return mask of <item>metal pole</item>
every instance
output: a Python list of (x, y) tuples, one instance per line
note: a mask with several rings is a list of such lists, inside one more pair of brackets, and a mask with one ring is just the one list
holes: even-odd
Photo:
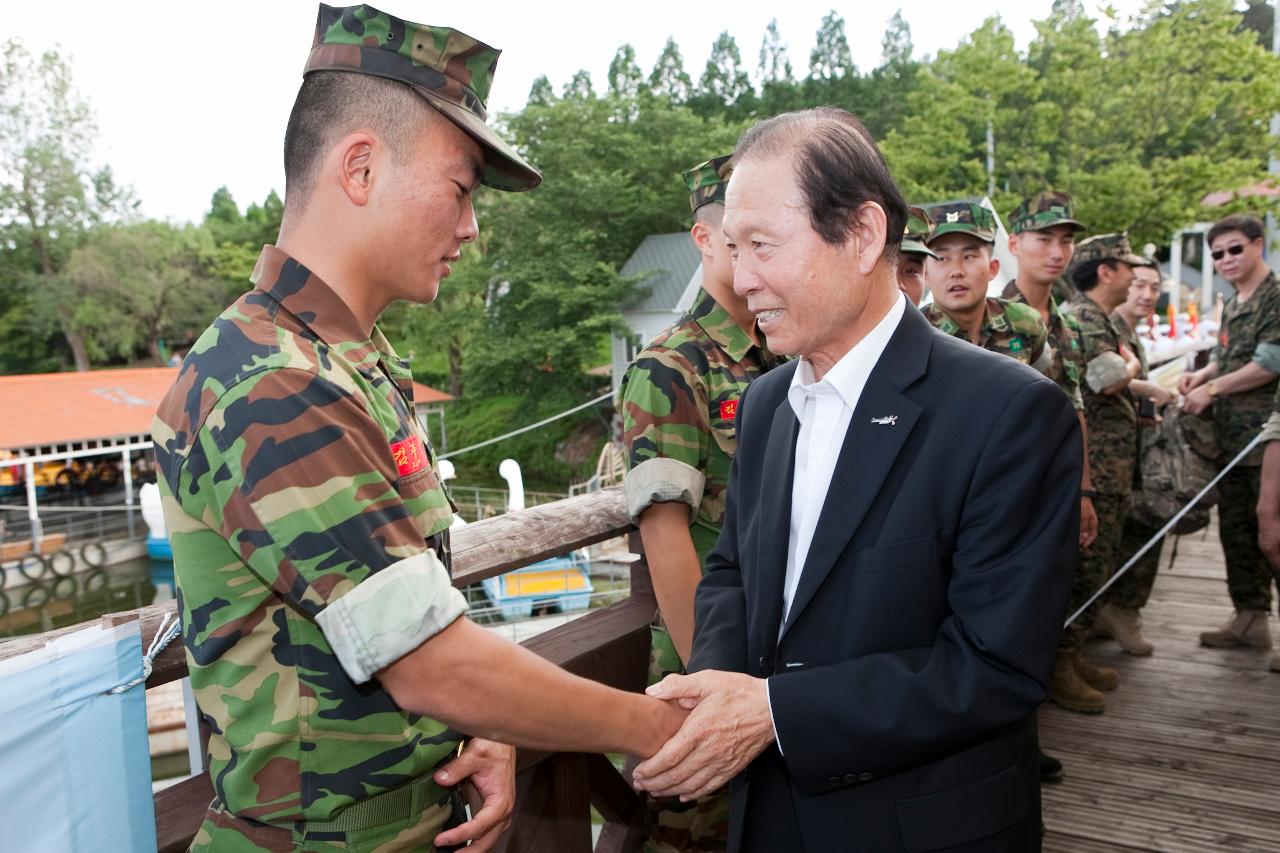
[(128, 534), (132, 539), (135, 532), (133, 476), (130, 461), (130, 452), (126, 449), (122, 454), (122, 466), (126, 495)]
[(1202, 284), (1200, 296), (1200, 318), (1208, 317), (1214, 306), (1214, 270), (1208, 242), (1208, 230), (1201, 232), (1202, 248)]
[(1182, 281), (1182, 242), (1183, 232), (1179, 231), (1174, 234), (1171, 245), (1170, 270), (1171, 285), (1169, 303), (1172, 308), (1172, 312), (1175, 318), (1180, 309), (1180, 304)]
[(993, 198), (995, 194), (995, 159), (993, 122), (990, 118), (987, 123), (987, 194), (988, 198)]
[(24, 465), (28, 515), (32, 532), (32, 551), (37, 552), (43, 535), (37, 507), (34, 463), (28, 460)]

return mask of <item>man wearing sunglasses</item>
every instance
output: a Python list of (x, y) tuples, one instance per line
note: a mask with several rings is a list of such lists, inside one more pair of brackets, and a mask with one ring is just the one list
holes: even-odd
[[(1186, 397), (1183, 407), (1193, 415), (1211, 409), (1220, 450), (1219, 462), (1225, 465), (1244, 449), (1269, 418), (1280, 372), (1280, 284), (1264, 259), (1264, 223), (1251, 215), (1233, 215), (1216, 222), (1206, 238), (1218, 273), (1234, 287), (1236, 292), (1226, 303), (1219, 332), (1219, 342), (1207, 367), (1182, 377), (1178, 388)], [(1268, 617), (1271, 601), (1272, 572), (1258, 544), (1258, 505), (1264, 447), (1259, 446), (1219, 482), (1220, 535), (1226, 561), (1228, 587), (1236, 613), (1223, 627), (1200, 634), (1201, 644), (1217, 648), (1244, 646), (1271, 648)]]

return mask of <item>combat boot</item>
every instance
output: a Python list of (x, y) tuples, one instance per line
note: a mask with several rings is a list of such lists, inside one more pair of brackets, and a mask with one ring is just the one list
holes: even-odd
[(1109, 635), (1114, 638), (1124, 651), (1130, 655), (1141, 656), (1151, 655), (1155, 646), (1143, 635), (1140, 610), (1129, 608), (1124, 608), (1110, 604), (1104, 604), (1099, 611), (1095, 626), (1102, 626)]
[(1051, 701), (1068, 710), (1084, 713), (1100, 713), (1105, 710), (1105, 698), (1102, 693), (1090, 686), (1083, 678), (1077, 668), (1076, 662), (1079, 657), (1079, 652), (1059, 652), (1049, 684), (1048, 697)]
[(1077, 653), (1075, 661), (1077, 671), (1087, 684), (1096, 690), (1107, 692), (1114, 691), (1119, 686), (1119, 679), (1118, 672), (1113, 668), (1102, 665), (1088, 659), (1081, 653)]
[(1243, 610), (1236, 613), (1234, 617), (1217, 630), (1200, 633), (1200, 645), (1215, 648), (1231, 648), (1239, 646), (1245, 646), (1262, 649), (1268, 649), (1272, 647), (1268, 621), (1269, 614), (1263, 610)]

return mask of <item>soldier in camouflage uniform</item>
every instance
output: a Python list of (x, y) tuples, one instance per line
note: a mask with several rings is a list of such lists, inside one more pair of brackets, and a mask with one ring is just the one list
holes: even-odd
[[(1095, 632), (1113, 637), (1127, 653), (1143, 656), (1152, 654), (1155, 646), (1143, 635), (1140, 612), (1147, 602), (1156, 577), (1163, 539), (1154, 544), (1111, 588), (1097, 616)], [(1126, 300), (1112, 315), (1113, 326), (1120, 332), (1122, 342), (1139, 360), (1141, 369), (1128, 388), (1134, 397), (1150, 399), (1157, 410), (1175, 402), (1177, 395), (1148, 380), (1148, 367), (1145, 349), (1138, 337), (1137, 326), (1151, 317), (1161, 291), (1160, 272), (1152, 261), (1147, 265), (1135, 267), (1134, 280)], [(1129, 512), (1124, 520), (1120, 550), (1121, 558), (1126, 561), (1159, 532), (1159, 528)], [(1141, 448), (1139, 471), (1154, 432), (1145, 428), (1140, 431)], [(1141, 417), (1138, 424), (1143, 428), (1148, 425)]]
[[(725, 190), (733, 168), (730, 155), (704, 162), (683, 174), (695, 221), (690, 233), (702, 256), (702, 287), (688, 312), (644, 348), (626, 372), (619, 393), (629, 472), (624, 483), (629, 511), (640, 530), (661, 611), (652, 629), (650, 684), (672, 673), (683, 673), (693, 637), (693, 596), (705, 558), (718, 538), (725, 508), (725, 492), (736, 442), (735, 423), (737, 401), (750, 383), (778, 362), (762, 344), (745, 302), (733, 292), (733, 270), (721, 227)], [(673, 798), (650, 803), (647, 853), (724, 850), (727, 843), (729, 804), (726, 790), (685, 804)]]
[[(1256, 436), (1268, 418), (1280, 368), (1280, 282), (1268, 266), (1264, 254), (1265, 232), (1262, 222), (1254, 216), (1229, 216), (1212, 226), (1206, 238), (1217, 270), (1237, 291), (1226, 302), (1219, 331), (1219, 342), (1207, 367), (1182, 377), (1178, 389), (1186, 396), (1184, 408), (1195, 415), (1211, 407), (1220, 450), (1219, 463), (1226, 466)], [(1242, 645), (1270, 649), (1268, 618), (1271, 599), (1272, 572), (1259, 547), (1256, 507), (1259, 495), (1263, 446), (1258, 446), (1219, 482), (1219, 523), (1230, 595), (1237, 613), (1221, 628), (1201, 633), (1202, 645), (1224, 648)]]
[[(435, 469), (435, 455), (414, 411), (410, 371), (373, 323), (393, 298), (430, 302), (460, 249), (478, 234), (470, 196), (478, 183), (504, 189), (531, 189), (541, 178), (486, 127), (482, 116), (498, 52), (456, 31), (405, 22), (366, 6), (338, 9), (321, 5), (313, 48), (286, 135), (286, 207), (278, 245), (265, 247), (253, 275), (254, 288), (224, 312), (197, 341), (158, 410), (153, 431), (165, 515), (172, 543), (187, 661), (201, 719), (212, 729), (206, 756), (215, 795), (191, 848), (198, 851), (418, 851), (471, 842), (474, 851), (491, 850), (509, 822), (514, 799), (514, 749), (497, 740), (548, 748), (652, 754), (677, 729), (684, 713), (666, 704), (576, 678), (467, 621), (465, 600), (451, 584), (448, 530), (454, 510)], [(468, 821), (456, 791), (463, 781), (479, 792), (484, 806)], [(475, 738), (462, 750), (467, 730), (484, 731), (495, 740)]]
[(925, 243), (934, 224), (927, 211), (921, 207), (908, 207), (908, 218), (900, 248), (897, 269), (897, 276), (899, 288), (913, 305), (918, 306), (925, 290), (924, 276), (924, 267), (926, 259), (936, 256)]
[(1075, 218), (1070, 195), (1046, 189), (1023, 201), (1011, 214), (1009, 248), (1018, 260), (1017, 277), (1010, 281), (1002, 293), (1003, 298), (1029, 305), (1038, 311), (1047, 329), (1051, 364), (1045, 374), (1067, 393), (1076, 409), (1086, 447), (1081, 489), (1080, 545), (1087, 548), (1097, 534), (1097, 518), (1092, 500), (1093, 492), (1083, 400), (1080, 389), (1084, 371), (1078, 325), (1053, 294), (1054, 283), (1063, 277), (1073, 258), (1075, 235), (1084, 228)]
[[(1142, 367), (1139, 359), (1123, 342), (1123, 336), (1111, 319), (1112, 312), (1126, 300), (1133, 278), (1133, 267), (1148, 262), (1133, 254), (1124, 234), (1105, 234), (1088, 239), (1076, 247), (1072, 278), (1081, 294), (1069, 307), (1078, 325), (1085, 368), (1083, 391), (1099, 533), (1091, 545), (1082, 551), (1068, 604), (1068, 614), (1074, 614), (1106, 581), (1121, 562), (1120, 545), (1123, 522), (1129, 510), (1138, 473), (1138, 430), (1136, 409), (1128, 387)], [(1050, 700), (1070, 710), (1097, 714), (1106, 708), (1102, 691), (1115, 689), (1119, 682), (1116, 670), (1093, 663), (1082, 655), (1082, 649), (1097, 614), (1096, 603), (1065, 628), (1049, 690)]]
[(1051, 363), (1046, 350), (1047, 331), (1037, 312), (1027, 305), (985, 295), (989, 284), (999, 273), (999, 261), (991, 256), (996, 230), (995, 218), (990, 210), (972, 202), (958, 202), (934, 207), (929, 211), (936, 223), (927, 243), (935, 255), (926, 264), (926, 279), (934, 301), (922, 308), (923, 315), (940, 331), (1029, 365), (1043, 373)]

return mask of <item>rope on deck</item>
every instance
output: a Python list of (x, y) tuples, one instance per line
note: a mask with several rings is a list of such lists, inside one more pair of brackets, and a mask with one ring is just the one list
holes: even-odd
[(169, 623), (170, 615), (167, 611), (143, 659), (143, 672), (140, 677), (118, 685), (105, 692), (109, 695), (120, 694), (145, 682), (151, 675), (155, 658), (180, 632), (181, 627), (178, 619), (174, 618), (172, 624)]
[(1117, 571), (1073, 614), (1064, 622), (1064, 629), (1069, 626), (1079, 617), (1143, 556), (1152, 548), (1231, 470), (1262, 442), (1263, 433), (1258, 433), (1252, 441), (1150, 539)]
[(448, 459), (455, 456), (496, 443), (539, 428), (555, 421), (596, 405), (611, 398), (613, 392), (609, 392), (585, 403), (524, 427), (461, 449), (441, 454), (439, 459)]

